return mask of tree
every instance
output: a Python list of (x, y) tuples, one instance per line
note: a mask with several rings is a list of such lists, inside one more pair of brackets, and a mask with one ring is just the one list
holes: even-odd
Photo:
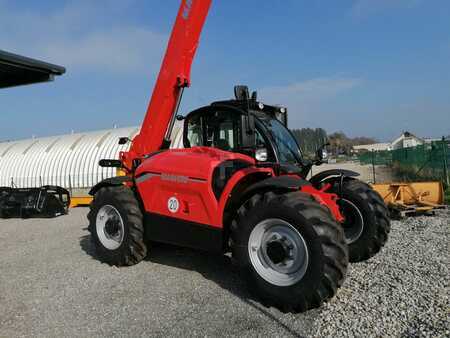
[(346, 155), (351, 155), (352, 148), (356, 145), (361, 145), (372, 144), (377, 142), (375, 139), (367, 137), (360, 137), (350, 138), (346, 136), (344, 132), (335, 132), (329, 136), (330, 148), (331, 152), (337, 155), (343, 154)]
[(308, 155), (313, 156), (318, 148), (329, 141), (330, 145), (327, 149), (332, 155), (351, 155), (353, 146), (371, 144), (378, 142), (374, 139), (369, 137), (361, 137), (349, 138), (341, 131), (332, 133), (328, 137), (326, 131), (321, 128), (311, 129), (313, 128), (304, 128), (300, 129), (293, 129), (291, 131), (299, 144), (303, 152)]
[(304, 128), (300, 129), (293, 129), (292, 132), (294, 136), (299, 144), (303, 152), (310, 154), (314, 154), (317, 149), (325, 143), (327, 142), (327, 134), (325, 130), (321, 128), (311, 129), (313, 128)]

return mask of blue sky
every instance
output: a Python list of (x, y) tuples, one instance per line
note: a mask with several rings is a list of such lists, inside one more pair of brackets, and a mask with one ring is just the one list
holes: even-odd
[[(261, 101), (288, 106), (290, 127), (324, 127), (328, 132), (342, 131), (351, 136), (369, 136), (388, 141), (405, 129), (424, 137), (437, 137), (450, 134), (450, 2), (446, 0), (308, 0), (265, 1), (257, 0), (235, 1), (215, 0), (205, 26), (192, 71), (192, 87), (186, 92), (182, 106), (183, 113), (218, 99), (231, 98), (234, 84), (246, 84), (258, 90)], [(90, 0), (64, 1), (46, 0), (36, 1), (0, 0), (0, 49), (46, 60), (66, 67), (68, 73), (50, 83), (0, 90), (0, 139), (13, 139), (109, 128), (114, 125), (127, 126), (139, 125), (145, 111), (179, 4), (179, 0)]]

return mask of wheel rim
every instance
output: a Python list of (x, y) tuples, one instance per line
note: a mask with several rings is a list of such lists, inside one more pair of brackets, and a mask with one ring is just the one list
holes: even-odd
[(344, 231), (345, 237), (347, 244), (353, 243), (359, 239), (364, 229), (364, 220), (361, 211), (357, 208), (355, 204), (350, 201), (346, 199), (340, 199), (340, 210), (343, 215), (345, 219), (342, 225)]
[(307, 269), (309, 261), (308, 247), (302, 235), (289, 223), (280, 219), (267, 219), (257, 224), (251, 232), (248, 244), (249, 257), (254, 268), (259, 275), (268, 282), (274, 285), (281, 286), (290, 286), (302, 279)]
[(100, 241), (104, 247), (110, 250), (114, 250), (120, 247), (123, 241), (124, 235), (124, 224), (121, 216), (118, 210), (113, 206), (109, 205), (105, 205), (100, 208), (97, 214), (96, 221), (96, 227), (97, 235)]

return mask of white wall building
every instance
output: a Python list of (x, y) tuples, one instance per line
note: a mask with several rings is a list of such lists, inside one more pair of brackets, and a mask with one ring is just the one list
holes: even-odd
[(392, 142), (391, 143), (390, 150), (391, 150), (414, 147), (425, 143), (425, 140), (414, 135), (409, 132), (404, 132), (396, 139)]
[(380, 143), (365, 145), (361, 145), (353, 146), (353, 151), (356, 153), (367, 151), (377, 151), (392, 150), (413, 147), (424, 144), (427, 140), (418, 137), (409, 132), (403, 132), (398, 138), (393, 141), (389, 143)]
[(377, 144), (361, 145), (353, 146), (353, 151), (357, 153), (361, 152), (362, 151), (378, 151), (389, 150), (389, 148), (391, 144), (389, 143), (375, 143)]

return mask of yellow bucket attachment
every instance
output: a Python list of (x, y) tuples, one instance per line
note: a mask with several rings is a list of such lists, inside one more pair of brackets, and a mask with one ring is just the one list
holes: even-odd
[(82, 206), (89, 206), (89, 205), (92, 201), (92, 196), (72, 196), (71, 199), (70, 208), (72, 208)]
[(431, 212), (435, 209), (441, 209), (446, 207), (443, 205), (444, 197), (443, 186), (441, 182), (437, 181), (433, 181), (429, 182), (412, 182), (390, 183), (374, 184), (372, 185), (373, 189), (379, 193), (388, 207), (396, 214), (403, 217), (407, 215), (422, 213), (427, 213)]

